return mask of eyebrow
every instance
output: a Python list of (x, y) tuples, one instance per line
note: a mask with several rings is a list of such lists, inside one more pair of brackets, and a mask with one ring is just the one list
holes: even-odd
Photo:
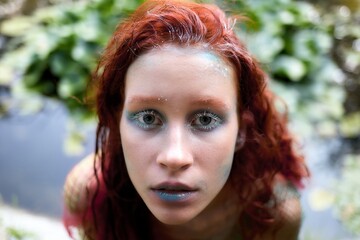
[(128, 102), (128, 103), (133, 104), (141, 104), (145, 103), (148, 104), (152, 104), (156, 103), (157, 104), (162, 103), (167, 101), (167, 98), (163, 97), (144, 96), (143, 96), (132, 96)]
[[(226, 103), (220, 99), (209, 96), (204, 96), (202, 97), (198, 97), (190, 102), (191, 105), (212, 106), (216, 108), (223, 109), (225, 110), (230, 108), (230, 106)], [(128, 103), (131, 104), (162, 104), (168, 101), (168, 98), (164, 97), (142, 96), (134, 96), (129, 99)]]
[(212, 106), (216, 108), (223, 109), (229, 109), (230, 107), (230, 106), (220, 99), (212, 97), (202, 97), (197, 99), (196, 99), (192, 101), (191, 100), (191, 104), (195, 105), (199, 105)]

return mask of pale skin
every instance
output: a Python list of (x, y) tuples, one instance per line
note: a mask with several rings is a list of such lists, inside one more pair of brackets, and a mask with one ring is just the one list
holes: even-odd
[[(214, 53), (194, 47), (181, 48), (169, 45), (153, 50), (140, 56), (129, 68), (126, 77), (125, 99), (119, 127), (126, 165), (132, 182), (152, 214), (153, 238), (158, 239), (211, 239), (218, 240), (235, 239), (241, 227), (237, 225), (237, 219), (241, 208), (228, 181), (233, 159), (238, 129), (237, 98), (235, 72), (231, 65)], [(301, 210), (298, 199), (289, 199), (279, 205), (279, 220), (282, 224), (274, 239), (296, 239), (300, 223)], [(272, 231), (270, 230), (258, 239), (273, 239)], [(185, 185), (186, 191), (181, 187), (174, 189), (164, 189), (178, 184)]]
[[(212, 211), (208, 211), (204, 217), (206, 221), (199, 218), (181, 226), (173, 225), (165, 225), (153, 218), (154, 222), (153, 221), (154, 238), (159, 240), (168, 239), (194, 239), (195, 235), (199, 239), (221, 239), (223, 232), (229, 233), (228, 239), (231, 240), (237, 239), (231, 236), (236, 235), (241, 227), (234, 223), (237, 219), (237, 214), (233, 214), (239, 210), (239, 204), (230, 200), (222, 202), (222, 208), (212, 208)], [(258, 237), (254, 240), (293, 240), (297, 239), (301, 224), (301, 206), (298, 198), (288, 197), (281, 202), (277, 209), (280, 213), (276, 219), (276, 223), (274, 227), (277, 231), (274, 239), (273, 236), (273, 229), (270, 229), (261, 236)], [(90, 196), (95, 188), (92, 181), (94, 176), (90, 174), (89, 178), (85, 177), (80, 178), (76, 175), (78, 171), (91, 173), (93, 170), (94, 155), (92, 154), (85, 158), (71, 171), (66, 180), (65, 189), (65, 199), (77, 199), (71, 206), (67, 205), (70, 211), (74, 213), (83, 211), (84, 207), (88, 205), (86, 199), (90, 199), (87, 191), (78, 191), (74, 197), (74, 191), (66, 191), (67, 188), (77, 190), (86, 189), (81, 186), (87, 185), (90, 190)], [(210, 238), (209, 235), (214, 236), (216, 231), (220, 235), (219, 238)], [(197, 220), (199, 224), (194, 224)], [(95, 234), (92, 238), (96, 239)]]
[[(119, 127), (127, 170), (133, 184), (152, 214), (151, 219), (152, 238), (162, 240), (198, 239), (231, 240), (239, 239), (241, 227), (237, 221), (242, 208), (228, 179), (232, 164), (239, 125), (237, 107), (236, 77), (232, 66), (216, 54), (202, 48), (189, 47), (184, 48), (168, 45), (151, 51), (138, 57), (128, 70), (126, 77), (125, 99)], [(289, 196), (279, 202), (274, 227), (254, 240), (296, 240), (301, 224), (301, 208), (298, 198)], [(65, 198), (73, 200), (74, 189), (84, 189), (80, 186), (86, 185), (93, 190), (93, 175), (88, 178), (77, 178), (76, 172), (91, 172), (94, 157), (90, 156), (75, 167), (66, 182)], [(71, 212), (83, 211), (88, 193), (76, 192), (79, 196), (72, 203)], [(182, 195), (183, 187), (170, 191), (161, 189), (180, 183), (186, 185), (186, 192)]]
[[(234, 72), (223, 73), (216, 67), (211, 67), (216, 63), (213, 56), (197, 49), (182, 49), (173, 46), (169, 46), (160, 49), (156, 49), (139, 57), (129, 68), (126, 77), (125, 100), (120, 126), (121, 137), (126, 165), (131, 179), (136, 189), (149, 209), (158, 221), (166, 226), (185, 226), (191, 221), (197, 221), (222, 203), (214, 204), (215, 197), (222, 198), (226, 191), (221, 191), (227, 181), (231, 168), (238, 129), (238, 123)], [(170, 184), (183, 184), (192, 190), (192, 196), (185, 201), (165, 201), (154, 194), (154, 188), (161, 183)], [(149, 125), (146, 120), (153, 120)], [(222, 61), (224, 68), (228, 66)]]

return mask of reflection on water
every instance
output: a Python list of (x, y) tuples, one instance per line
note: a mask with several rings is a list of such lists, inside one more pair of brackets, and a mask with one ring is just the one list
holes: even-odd
[[(5, 119), (0, 119), (0, 193), (4, 201), (35, 212), (55, 217), (60, 217), (62, 209), (62, 187), (66, 175), (72, 166), (93, 149), (94, 135), (94, 130), (90, 131), (85, 153), (81, 156), (73, 157), (67, 156), (63, 151), (63, 142), (66, 136), (66, 124), (68, 117), (63, 108), (53, 103), (49, 103), (41, 113), (31, 116), (15, 116)], [(318, 212), (312, 210), (308, 201), (310, 192), (319, 187), (329, 187), (338, 176), (336, 164), (329, 164), (329, 158), (343, 146), (337, 139), (324, 142), (312, 139), (305, 141), (305, 152), (312, 174), (312, 178), (303, 192), (302, 201), (304, 208), (304, 220), (300, 239), (333, 240), (355, 239), (342, 228), (340, 223), (334, 218), (331, 209)]]

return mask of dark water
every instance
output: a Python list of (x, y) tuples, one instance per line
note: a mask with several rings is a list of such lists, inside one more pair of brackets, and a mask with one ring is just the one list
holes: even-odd
[[(93, 151), (94, 129), (90, 128), (88, 132), (88, 140), (85, 152), (79, 156), (69, 156), (64, 153), (63, 146), (67, 131), (66, 125), (69, 119), (65, 110), (59, 104), (48, 103), (44, 111), (32, 116), (21, 116), (15, 113), (11, 118), (0, 119), (0, 194), (6, 203), (13, 204), (31, 211), (54, 217), (60, 217), (62, 210), (62, 188), (67, 172), (83, 157)], [(342, 240), (359, 239), (352, 236), (344, 230), (340, 222), (334, 217), (331, 209), (319, 212), (313, 211), (309, 205), (309, 195), (312, 190), (318, 187), (326, 187), (338, 176), (337, 165), (329, 164), (329, 160), (336, 150), (342, 147), (342, 143), (336, 140), (326, 142), (310, 139), (303, 143), (306, 157), (313, 176), (302, 193), (301, 199), (304, 210), (304, 220), (300, 239), (307, 240)]]
[(67, 172), (87, 153), (91, 152), (93, 143), (91, 139), (83, 155), (72, 157), (66, 155), (63, 150), (64, 139), (67, 133), (66, 126), (68, 119), (66, 112), (61, 106), (51, 102), (46, 104), (45, 110), (35, 115), (25, 116), (14, 114), (10, 117), (5, 119), (0, 119), (0, 193), (4, 202), (28, 209), (34, 212), (60, 218), (62, 210), (62, 188)]
[[(301, 240), (359, 240), (360, 238), (353, 235), (346, 231), (341, 222), (335, 216), (334, 211), (331, 207), (320, 211), (316, 211), (312, 208), (309, 200), (312, 192), (317, 189), (323, 189), (330, 190), (334, 186), (335, 182), (340, 176), (340, 172), (343, 152), (347, 148), (342, 140), (336, 139), (320, 140), (322, 139), (312, 139), (304, 140), (304, 153), (307, 163), (312, 175), (305, 188), (302, 192), (301, 200), (303, 209), (303, 222), (301, 232)], [(335, 162), (334, 158), (338, 158)]]

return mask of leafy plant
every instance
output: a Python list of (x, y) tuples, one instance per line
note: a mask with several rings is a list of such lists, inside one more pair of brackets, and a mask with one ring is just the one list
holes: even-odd
[[(351, 17), (345, 17), (335, 11), (324, 14), (311, 3), (289, 0), (225, 0), (227, 1), (216, 1), (226, 9), (231, 9), (231, 13), (242, 14), (252, 19), (241, 24), (238, 33), (250, 50), (259, 60), (268, 74), (272, 89), (283, 98), (288, 106), (291, 122), (301, 134), (312, 133), (314, 129), (325, 137), (340, 134), (346, 137), (353, 137), (360, 134), (359, 128), (354, 128), (360, 107), (349, 108), (350, 104), (345, 104), (348, 91), (345, 84), (351, 79), (356, 79), (360, 61), (360, 53), (354, 47), (359, 40), (360, 34), (357, 26)], [(87, 94), (92, 95), (91, 91), (86, 90), (99, 55), (119, 20), (133, 11), (144, 0), (92, 0), (38, 9), (32, 16), (18, 16), (1, 23), (1, 34), (12, 38), (7, 46), (6, 51), (0, 62), (0, 85), (6, 86), (12, 90), (12, 100), (0, 98), (0, 114), (7, 114), (13, 105), (20, 106), (28, 112), (42, 110), (42, 97), (49, 97), (64, 103), (75, 120), (93, 119), (92, 112), (86, 102)], [(71, 140), (82, 141), (83, 137), (70, 133)], [(208, 0), (204, 2), (217, 2), (214, 0)], [(343, 67), (342, 62), (349, 63)], [(351, 115), (347, 116), (348, 111)]]
[[(286, 0), (274, 0), (264, 1), (254, 0), (245, 2), (245, 13), (252, 21), (243, 27), (239, 33), (245, 41), (251, 51), (263, 65), (269, 76), (272, 89), (283, 98), (288, 106), (291, 121), (302, 134), (306, 132), (310, 133), (314, 130), (311, 126), (315, 126), (315, 130), (324, 135), (332, 135), (337, 133), (336, 125), (345, 113), (343, 105), (346, 95), (342, 83), (345, 79), (345, 74), (332, 58), (332, 49), (334, 45), (334, 23), (325, 21), (321, 13), (314, 5), (305, 2)], [(236, 1), (231, 8), (241, 11), (236, 5), (244, 9), (244, 5), (238, 5)]]
[(333, 22), (334, 46), (331, 51), (331, 55), (336, 63), (342, 70), (346, 77), (346, 78), (343, 82), (343, 86), (347, 93), (346, 98), (344, 102), (345, 114), (340, 123), (340, 132), (342, 136), (349, 138), (356, 138), (360, 136), (360, 76), (360, 27), (359, 29), (360, 21), (360, 3), (358, 2), (357, 10), (355, 10), (355, 3), (353, 11), (345, 6), (338, 7), (333, 11), (337, 14), (327, 14), (323, 17), (326, 21)]
[(121, 1), (111, 0), (91, 0), (52, 6), (40, 9), (30, 16), (20, 16), (9, 19), (1, 23), (1, 34), (12, 38), (6, 47), (6, 51), (0, 62), (0, 87), (5, 86), (11, 90), (11, 96), (0, 96), (0, 115), (5, 116), (15, 109), (20, 109), (21, 114), (35, 113), (42, 110), (46, 102), (44, 98), (50, 98), (60, 102), (65, 105), (71, 116), (67, 138), (64, 145), (65, 152), (72, 155), (80, 154), (83, 149), (87, 127), (85, 123), (94, 121), (94, 114), (87, 98), (91, 93), (88, 89), (89, 82), (102, 50), (120, 19), (132, 12), (143, 0), (125, 0)]
[(22, 16), (10, 19), (2, 23), (1, 33), (8, 36), (14, 37), (7, 47), (7, 51), (0, 63), (0, 84), (10, 84), (14, 94), (22, 97), (26, 94), (32, 93), (57, 99), (64, 103), (74, 116), (82, 118), (92, 115), (84, 103), (88, 83), (90, 79), (100, 53), (119, 20), (132, 11), (141, 1), (92, 0), (87, 2), (83, 1), (71, 4), (49, 7), (37, 10), (34, 15), (26, 17)]

